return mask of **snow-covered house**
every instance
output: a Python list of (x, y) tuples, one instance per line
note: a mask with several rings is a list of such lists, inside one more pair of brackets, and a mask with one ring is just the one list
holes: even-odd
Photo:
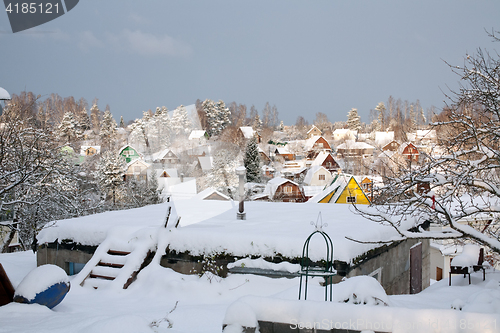
[(395, 140), (394, 139), (394, 131), (389, 131), (381, 132), (377, 131), (376, 133), (375, 131), (375, 141), (374, 139), (375, 146), (380, 148)]
[(313, 166), (308, 170), (303, 182), (305, 185), (312, 186), (323, 186), (323, 187), (328, 184), (332, 181), (333, 177), (330, 171), (329, 171), (324, 167), (320, 165), (316, 165), (314, 166)]
[(171, 165), (178, 164), (180, 161), (178, 157), (172, 150), (167, 148), (160, 152), (153, 154), (152, 159), (153, 157), (153, 162), (160, 163), (164, 166), (167, 165)]
[(295, 182), (285, 178), (281, 178), (277, 177), (272, 179), (267, 183), (266, 187), (265, 192), (268, 196), (270, 200), (274, 201), (285, 202), (304, 202), (305, 198), (304, 194), (299, 185)]
[(308, 153), (308, 158), (312, 152), (316, 153), (320, 151), (332, 151), (332, 149), (330, 145), (326, 139), (324, 137), (320, 136), (315, 136), (306, 140), (304, 148)]
[(342, 174), (336, 174), (330, 184), (319, 194), (310, 199), (309, 202), (322, 203), (358, 204), (369, 205), (370, 201), (362, 187), (353, 176)]
[(335, 129), (332, 134), (333, 140), (335, 141), (350, 140), (354, 140), (356, 137), (356, 132), (352, 131), (349, 129)]
[(147, 181), (148, 169), (152, 166), (148, 163), (147, 163), (140, 159), (135, 159), (128, 163), (126, 167), (126, 170), (124, 174), (124, 180), (126, 181), (132, 179), (134, 179), (142, 181)]
[(274, 152), (277, 157), (279, 156), (283, 158), (285, 162), (286, 161), (290, 161), (295, 160), (295, 154), (285, 147), (277, 147)]
[(257, 142), (257, 143), (261, 143), (261, 137), (257, 131), (255, 131), (252, 127), (248, 126), (241, 126), (243, 127), (239, 127), (237, 132), (237, 136), (244, 140), (249, 140), (253, 138), (255, 138)]
[(207, 132), (204, 130), (193, 130), (190, 134), (188, 138), (188, 140), (194, 144), (202, 145), (206, 144), (206, 142), (208, 139), (209, 138)]
[(209, 172), (212, 170), (213, 164), (213, 157), (211, 156), (198, 156), (197, 159), (197, 167), (204, 173)]
[(125, 146), (121, 148), (118, 150), (118, 154), (124, 158), (126, 162), (126, 163), (130, 163), (132, 161), (136, 159), (142, 159), (143, 155), (138, 152), (135, 148), (129, 145), (125, 145)]
[(411, 143), (405, 143), (400, 146), (398, 150), (399, 154), (405, 158), (407, 160), (413, 162), (418, 162), (419, 160), (419, 155), (420, 155), (419, 151), (415, 145)]
[(81, 146), (80, 153), (81, 156), (93, 156), (97, 154), (100, 154), (101, 148), (101, 146)]
[(322, 136), (322, 132), (319, 128), (314, 125), (313, 124), (311, 128), (307, 133), (307, 138), (309, 139), (316, 136)]
[(326, 151), (320, 151), (311, 163), (311, 167), (316, 166), (321, 166), (325, 168), (329, 171), (331, 172), (338, 171), (340, 167), (333, 157), (332, 154)]
[(340, 158), (351, 157), (368, 157), (373, 156), (373, 154), (375, 147), (372, 146), (364, 142), (357, 142), (353, 140), (345, 140), (347, 141), (337, 146), (337, 154)]
[(271, 161), (270, 157), (269, 157), (263, 149), (259, 147), (258, 149), (260, 158), (261, 164), (269, 164)]
[(382, 151), (392, 151), (394, 152), (398, 150), (401, 144), (394, 140), (392, 140), (392, 141), (388, 143), (383, 146), (382, 147)]
[(437, 135), (436, 130), (432, 129), (429, 129), (425, 130), (417, 130), (415, 134), (415, 142), (418, 144), (426, 145), (434, 143), (438, 142), (437, 141)]

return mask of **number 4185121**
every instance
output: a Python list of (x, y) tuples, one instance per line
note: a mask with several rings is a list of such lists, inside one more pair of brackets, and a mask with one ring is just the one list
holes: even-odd
[(15, 4), (9, 3), (5, 10), (10, 14), (14, 13), (16, 14), (21, 13), (25, 14), (30, 13), (34, 14), (36, 13), (43, 14), (47, 14), (58, 13), (59, 7), (59, 3), (53, 4), (49, 2), (44, 4), (40, 3), (41, 4), (32, 3), (17, 3)]

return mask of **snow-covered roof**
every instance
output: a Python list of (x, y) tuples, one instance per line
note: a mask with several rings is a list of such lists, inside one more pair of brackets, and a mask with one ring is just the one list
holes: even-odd
[(312, 166), (318, 166), (322, 165), (325, 160), (330, 154), (329, 152), (324, 151), (320, 151), (312, 162), (311, 165)]
[(244, 126), (239, 128), (243, 134), (245, 138), (246, 139), (250, 139), (254, 137), (254, 134), (255, 132), (252, 127), (248, 126)]
[(10, 100), (11, 98), (10, 94), (3, 88), (0, 87), (0, 100)]
[(122, 147), (118, 150), (118, 154), (120, 154), (128, 147), (132, 149), (137, 152), (138, 155), (139, 153), (139, 156), (143, 156), (144, 155), (137, 150), (137, 149), (132, 146), (128, 144)]
[(323, 169), (326, 173), (330, 174), (330, 173), (327, 169), (320, 165), (313, 165), (308, 171), (305, 177), (303, 182), (306, 184), (310, 184), (312, 179), (316, 173)]
[(276, 152), (281, 155), (290, 154), (292, 154), (292, 152), (291, 152), (285, 147), (278, 147), (275, 149), (275, 153)]
[(338, 146), (337, 145), (337, 149), (373, 149), (376, 148), (370, 145), (365, 142), (361, 142), (352, 140), (345, 140), (347, 141), (343, 143)]
[(101, 146), (81, 146), (80, 153), (80, 155), (85, 156), (86, 154), (86, 150), (90, 148), (94, 148), (95, 149), (97, 154), (100, 154), (101, 148)]
[(195, 196), (194, 195), (193, 199), (198, 199), (203, 200), (212, 195), (212, 194), (216, 194), (225, 200), (231, 200), (231, 198), (224, 194), (220, 192), (213, 188), (210, 187), (200, 192)]
[(315, 143), (321, 138), (325, 139), (321, 136), (312, 136), (312, 137), (306, 140), (304, 146), (305, 150), (308, 151), (313, 149)]
[(202, 130), (193, 130), (190, 134), (188, 138), (188, 140), (191, 140), (200, 139), (206, 136), (206, 131)]
[(157, 177), (161, 177), (165, 171), (168, 176), (173, 178), (178, 177), (178, 170), (174, 168), (165, 168), (163, 169), (159, 169), (155, 170)]
[(168, 148), (165, 149), (159, 152), (152, 154), (152, 158), (154, 161), (159, 160), (163, 158), (170, 152), (176, 156), (175, 152), (172, 150)]
[(284, 184), (286, 183), (290, 183), (298, 187), (299, 186), (297, 183), (285, 178), (277, 177), (268, 181), (264, 193), (269, 194), (270, 197), (274, 197), (274, 195), (279, 187)]
[(312, 197), (316, 195), (321, 192), (324, 188), (324, 186), (303, 186), (304, 195), (307, 197)]
[(322, 132), (319, 128), (314, 125), (312, 125), (311, 129), (306, 133), (308, 134), (315, 129), (319, 131), (320, 132)]
[[(302, 249), (305, 239), (315, 230), (309, 222), (317, 220), (320, 211), (323, 222), (329, 225), (322, 228), (331, 237), (335, 247), (334, 259), (349, 262), (354, 258), (380, 245), (371, 243), (365, 244), (350, 241), (345, 238), (349, 237), (359, 240), (387, 240), (398, 235), (392, 227), (379, 224), (369, 220), (351, 211), (348, 205), (303, 204), (251, 201), (245, 203), (246, 220), (242, 223), (236, 220), (237, 207), (194, 225), (176, 229), (169, 232), (168, 239), (169, 249), (181, 252), (188, 251), (193, 255), (199, 255), (205, 253), (224, 253), (239, 256), (246, 256), (252, 254), (271, 257), (279, 253), (284, 256), (293, 258), (302, 256)], [(311, 246), (309, 254), (312, 260), (324, 259), (325, 251), (323, 246)]]
[(212, 170), (213, 158), (212, 156), (199, 156), (198, 159), (200, 166), (203, 172), (207, 172), (211, 170)]
[(386, 132), (375, 132), (375, 144), (380, 147), (382, 147), (394, 140), (394, 131), (388, 131)]
[(142, 164), (144, 167), (149, 168), (151, 165), (140, 159), (135, 159), (133, 160), (126, 165), (126, 167), (127, 169), (133, 165), (136, 164)]
[(436, 138), (437, 134), (436, 135), (436, 130), (430, 129), (426, 130), (417, 130), (416, 133), (417, 138), (421, 138), (432, 139)]

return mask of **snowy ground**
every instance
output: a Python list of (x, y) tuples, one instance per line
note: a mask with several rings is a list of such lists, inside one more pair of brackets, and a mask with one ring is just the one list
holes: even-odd
[[(158, 332), (177, 332), (202, 333), (221, 332), (221, 326), (228, 306), (243, 296), (251, 295), (265, 297), (273, 296), (287, 300), (297, 300), (299, 279), (273, 279), (248, 275), (231, 275), (225, 279), (208, 279), (204, 277), (182, 275), (156, 265), (150, 265), (139, 274), (138, 280), (126, 290), (95, 290), (72, 285), (70, 292), (62, 302), (52, 310), (37, 305), (9, 304), (0, 308), (0, 332), (119, 332), (123, 333)], [(461, 307), (472, 315), (476, 312), (484, 314), (476, 316), (483, 319), (487, 316), (496, 326), (489, 330), (484, 326), (478, 326), (470, 332), (500, 332), (500, 295), (499, 283), (500, 274), (489, 272), (484, 283), (479, 273), (472, 276), (472, 286), (460, 276), (453, 276), (453, 287), (448, 287), (448, 280), (439, 281), (418, 295), (389, 296), (390, 307), (398, 307), (412, 309), (451, 309), (452, 306)], [(36, 267), (35, 256), (31, 251), (11, 254), (0, 254), (0, 260), (15, 287), (19, 284), (25, 275)], [(360, 312), (369, 311), (369, 306), (347, 304), (344, 306), (359, 307)], [(322, 295), (322, 287), (312, 287), (311, 295)], [(325, 303), (307, 300), (313, 305)], [(169, 330), (169, 320), (163, 319), (167, 314), (172, 326)], [(175, 305), (178, 301), (176, 309), (168, 315)], [(458, 322), (456, 332), (461, 332)]]

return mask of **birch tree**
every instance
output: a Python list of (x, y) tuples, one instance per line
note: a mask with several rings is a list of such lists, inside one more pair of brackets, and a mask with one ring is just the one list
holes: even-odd
[[(412, 168), (402, 167), (400, 176), (385, 179), (385, 186), (380, 190), (377, 205), (368, 209), (357, 208), (366, 216), (382, 223), (388, 223), (398, 231), (401, 238), (466, 238), (487, 246), (495, 252), (500, 253), (500, 86), (500, 59), (497, 53), (493, 55), (478, 48), (477, 53), (467, 55), (463, 66), (450, 66), (460, 79), (460, 88), (447, 94), (450, 102), (445, 114), (438, 116), (439, 121), (432, 124), (441, 137), (440, 145), (446, 151), (441, 154), (427, 156), (427, 163)], [(441, 231), (425, 231), (417, 227), (426, 221), (431, 222), (447, 227)], [(471, 221), (484, 221), (484, 223), (476, 223)], [(471, 223), (463, 223), (464, 219)]]

